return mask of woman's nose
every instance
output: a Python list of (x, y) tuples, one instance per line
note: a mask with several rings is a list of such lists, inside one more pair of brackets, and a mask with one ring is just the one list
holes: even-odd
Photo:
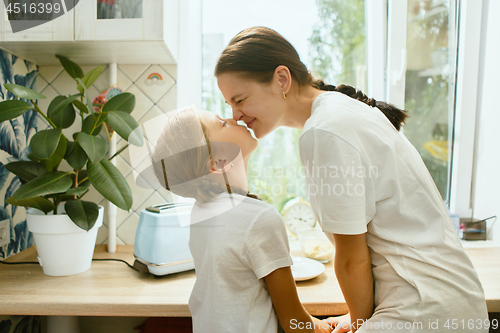
[(236, 121), (241, 120), (244, 115), (242, 111), (241, 111), (237, 108), (233, 108), (232, 111), (233, 115), (233, 119)]
[(237, 125), (237, 121), (233, 118), (229, 118), (227, 119), (223, 119), (229, 123), (231, 125)]

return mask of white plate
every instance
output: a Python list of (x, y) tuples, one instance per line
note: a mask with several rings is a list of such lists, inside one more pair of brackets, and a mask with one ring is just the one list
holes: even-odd
[(325, 268), (324, 264), (318, 261), (312, 259), (301, 257), (292, 257), (293, 263), (291, 267), (293, 277), (295, 281), (303, 281), (315, 278), (324, 272)]

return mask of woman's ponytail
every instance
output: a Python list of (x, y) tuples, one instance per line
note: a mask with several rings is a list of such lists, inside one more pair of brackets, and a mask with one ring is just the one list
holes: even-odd
[(344, 85), (344, 84), (336, 86), (326, 84), (321, 80), (316, 80), (312, 82), (312, 86), (320, 90), (329, 91), (336, 91), (346, 95), (352, 98), (360, 101), (372, 107), (378, 108), (389, 120), (395, 128), (399, 131), (406, 118), (408, 117), (407, 112), (385, 102), (377, 101), (373, 98), (369, 98), (361, 91), (349, 85)]

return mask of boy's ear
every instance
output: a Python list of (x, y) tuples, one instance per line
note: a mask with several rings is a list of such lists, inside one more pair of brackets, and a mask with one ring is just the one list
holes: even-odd
[(212, 164), (212, 160), (209, 160), (207, 163), (207, 168), (210, 172), (215, 173), (220, 173), (223, 171), (227, 171), (230, 165), (227, 159), (215, 159), (213, 163)]

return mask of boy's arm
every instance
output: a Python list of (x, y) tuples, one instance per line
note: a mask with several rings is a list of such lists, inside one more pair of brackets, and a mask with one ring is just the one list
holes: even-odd
[(347, 235), (333, 234), (335, 245), (335, 259), (334, 266), (336, 275), (343, 294), (349, 309), (351, 322), (355, 324), (352, 330), (354, 332), (359, 328), (357, 324), (361, 324), (372, 316), (374, 308), (374, 298), (373, 281), (371, 259), (368, 247), (366, 241), (366, 233), (356, 235)]
[(320, 323), (316, 322), (316, 328), (313, 322), (313, 318), (308, 313), (303, 306), (300, 301), (297, 294), (296, 285), (292, 275), (290, 267), (283, 267), (276, 270), (264, 277), (267, 288), (272, 300), (273, 305), (281, 326), (286, 333), (294, 332), (309, 333), (321, 333), (326, 332), (330, 333), (332, 331), (327, 329), (328, 325), (323, 325), (324, 327), (320, 329)]

